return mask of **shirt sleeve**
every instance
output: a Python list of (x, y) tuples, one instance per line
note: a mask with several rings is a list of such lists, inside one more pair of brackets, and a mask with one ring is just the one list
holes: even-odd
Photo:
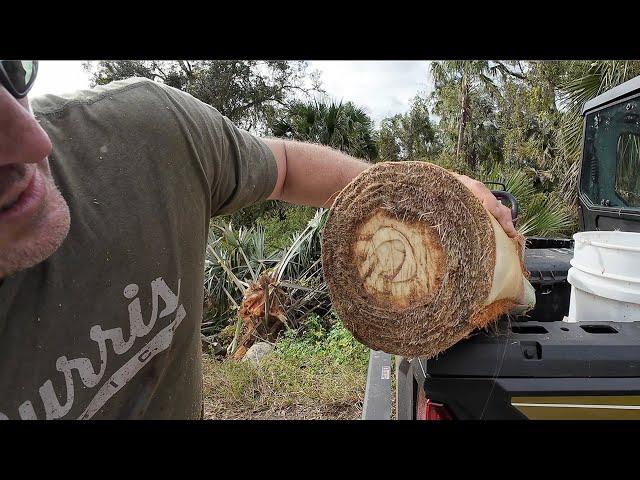
[[(227, 118), (218, 113), (222, 128), (221, 163), (216, 184), (216, 188), (212, 195), (212, 210), (216, 216), (231, 213), (245, 206), (264, 200), (272, 193), (277, 181), (277, 164), (273, 154), (269, 147), (260, 139), (246, 131), (238, 128)], [(217, 210), (213, 209), (213, 205), (217, 206)]]
[(252, 134), (235, 126), (230, 120), (213, 107), (180, 90), (162, 85), (162, 89), (167, 95), (170, 102), (168, 108), (174, 110), (175, 116), (192, 150), (196, 155), (206, 177), (211, 196), (211, 216), (222, 215), (232, 213), (242, 208), (266, 199), (274, 190), (277, 179), (277, 164), (271, 151), (264, 141)]

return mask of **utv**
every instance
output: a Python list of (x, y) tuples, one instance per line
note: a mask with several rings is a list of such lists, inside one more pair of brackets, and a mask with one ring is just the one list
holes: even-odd
[[(573, 239), (528, 238), (526, 242), (525, 264), (536, 292), (536, 308), (524, 316), (499, 319), (493, 327), (476, 332), (433, 359), (395, 357), (396, 418), (420, 420), (451, 419), (640, 419), (640, 322), (617, 322), (615, 318), (604, 318), (598, 322), (564, 322), (569, 310), (570, 286), (566, 279), (573, 253)], [(582, 159), (579, 180), (579, 227), (580, 231), (609, 230), (640, 232), (640, 76), (586, 102), (584, 109)], [(391, 419), (391, 356), (382, 352), (371, 351), (362, 419)], [(498, 198), (511, 197), (504, 192), (495, 192)], [(518, 209), (512, 199), (512, 209)]]

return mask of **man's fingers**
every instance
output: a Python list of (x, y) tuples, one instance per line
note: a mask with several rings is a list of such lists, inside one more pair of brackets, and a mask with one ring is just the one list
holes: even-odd
[(483, 205), (496, 219), (502, 227), (505, 232), (511, 237), (517, 236), (517, 232), (513, 223), (511, 216), (511, 210), (500, 202), (496, 198), (486, 186), (485, 184), (464, 175), (454, 174), (463, 184), (469, 188), (476, 197), (481, 201)]
[(513, 237), (517, 235), (517, 232), (513, 224), (511, 214), (511, 210), (500, 202), (489, 192), (490, 197), (486, 195), (483, 200), (483, 204), (488, 211), (494, 216), (508, 236)]
[(511, 215), (511, 210), (507, 207), (501, 204), (501, 220), (499, 220), (503, 228), (507, 234), (511, 237), (517, 236), (517, 232), (513, 223)]

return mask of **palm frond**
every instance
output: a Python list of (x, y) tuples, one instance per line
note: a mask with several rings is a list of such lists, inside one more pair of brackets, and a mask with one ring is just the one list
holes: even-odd
[(518, 224), (517, 228), (518, 232), (525, 236), (557, 236), (566, 234), (574, 225), (574, 216), (572, 210), (559, 198), (550, 194), (537, 194), (529, 203), (526, 210), (526, 217)]

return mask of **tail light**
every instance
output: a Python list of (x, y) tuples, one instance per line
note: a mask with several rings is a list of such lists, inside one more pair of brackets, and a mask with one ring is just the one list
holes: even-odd
[(425, 403), (426, 403), (424, 410), (424, 418), (419, 418), (422, 420), (452, 420), (453, 418), (451, 414), (447, 408), (442, 404), (437, 403), (433, 402), (428, 398)]
[(418, 388), (416, 407), (416, 420), (453, 420), (454, 418), (448, 408), (443, 404), (434, 402), (430, 399), (426, 397), (424, 390), (422, 388)]

